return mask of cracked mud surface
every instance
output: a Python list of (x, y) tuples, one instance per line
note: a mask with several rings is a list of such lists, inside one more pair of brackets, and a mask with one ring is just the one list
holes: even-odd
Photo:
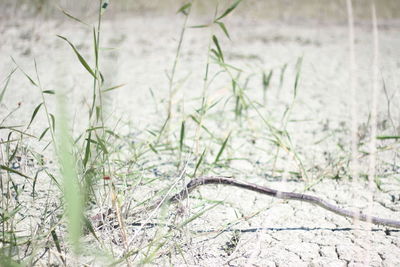
[[(371, 190), (364, 180), (349, 181), (346, 160), (350, 136), (350, 103), (348, 97), (348, 71), (347, 28), (339, 25), (283, 25), (266, 21), (244, 21), (232, 19), (227, 22), (233, 42), (222, 41), (228, 61), (243, 69), (247, 75), (259, 74), (261, 70), (273, 69), (276, 74), (267, 97), (270, 118), (279, 118), (290, 100), (295, 62), (303, 55), (302, 79), (296, 106), (292, 112), (292, 123), (287, 126), (294, 143), (310, 172), (310, 180), (328, 177), (304, 193), (315, 195), (348, 209), (361, 209), (376, 216), (400, 220), (400, 185), (398, 145), (383, 141), (379, 145), (393, 145), (396, 149), (381, 152), (377, 168), (381, 191), (375, 186)], [(183, 252), (171, 251), (169, 257), (156, 258), (156, 263), (163, 265), (170, 263), (177, 266), (365, 266), (400, 266), (400, 232), (349, 220), (306, 203), (282, 201), (236, 189), (219, 186), (208, 186), (195, 191), (193, 195), (213, 200), (224, 200), (225, 204), (215, 207), (189, 225), (186, 234), (181, 234), (179, 241)], [(122, 128), (128, 135), (132, 124), (138, 132), (159, 120), (159, 111), (163, 112), (164, 106), (155, 107), (148, 88), (157, 92), (157, 99), (162, 101), (168, 94), (164, 71), (172, 66), (181, 20), (174, 17), (128, 17), (104, 22), (102, 39), (105, 46), (119, 48), (103, 55), (104, 76), (111, 78), (106, 82), (111, 85), (127, 83), (126, 87), (116, 91), (107, 101), (112, 116), (131, 122)], [(2, 78), (12, 69), (11, 56), (29, 73), (34, 73), (32, 59), (36, 58), (44, 87), (50, 89), (62, 86), (70, 89), (71, 108), (76, 128), (81, 127), (86, 117), (81, 107), (86, 105), (90, 94), (80, 88), (90, 87), (91, 81), (70, 50), (55, 34), (66, 36), (88, 57), (91, 51), (91, 30), (70, 22), (36, 20), (25, 23), (4, 20), (1, 27), (0, 52), (0, 73)], [(239, 158), (248, 157), (248, 161), (236, 161), (232, 163), (239, 177), (253, 183), (263, 184), (275, 189), (287, 191), (303, 191), (305, 184), (301, 180), (291, 181), (291, 173), (299, 171), (295, 163), (282, 156), (276, 163), (276, 168), (284, 171), (279, 175), (270, 173), (271, 159), (270, 150), (263, 148), (262, 127), (250, 118), (246, 125), (250, 129), (235, 140), (230, 155)], [(391, 117), (389, 117), (387, 97), (380, 91), (378, 118), (380, 135), (399, 132), (399, 111), (400, 43), (398, 25), (380, 30), (381, 71), (391, 102)], [(183, 89), (177, 93), (176, 99), (186, 98), (193, 99), (201, 94), (201, 83), (206, 55), (208, 32), (191, 30), (186, 35), (177, 79), (186, 78)], [(369, 141), (367, 123), (370, 110), (370, 74), (372, 36), (369, 27), (356, 28), (358, 93), (359, 135), (361, 147)], [(20, 110), (10, 117), (9, 124), (29, 121), (31, 113), (40, 101), (40, 96), (19, 72), (0, 107), (0, 113), (5, 114), (21, 103)], [(225, 80), (217, 78), (215, 89), (209, 93), (211, 98), (226, 97), (230, 92)], [(279, 90), (278, 72), (288, 63), (288, 76)], [(189, 203), (182, 203), (185, 216), (189, 216), (191, 208), (202, 202), (193, 198)], [(360, 162), (360, 173), (367, 173), (369, 160), (362, 158)], [(32, 126), (32, 131), (41, 132), (46, 125), (43, 121)], [(249, 81), (250, 86), (261, 87), (259, 79)], [(133, 233), (136, 228), (128, 224), (128, 232)], [(23, 171), (35, 173), (27, 166)], [(56, 102), (49, 102), (50, 108), (54, 108)], [(194, 107), (189, 100), (186, 109)], [(34, 203), (32, 209), (41, 207)], [(367, 202), (371, 195), (373, 203)], [(191, 24), (202, 23), (201, 19)]]
[[(362, 266), (366, 264), (370, 266), (396, 266), (400, 262), (396, 256), (400, 251), (399, 243), (400, 231), (396, 230), (390, 231), (386, 229), (364, 223), (358, 223), (331, 213), (323, 209), (299, 202), (286, 202), (266, 197), (261, 197), (252, 193), (238, 192), (233, 196), (228, 188), (211, 186), (212, 189), (199, 189), (204, 198), (222, 199), (231, 204), (246, 217), (250, 215), (252, 211), (262, 211), (256, 217), (241, 220), (236, 224), (227, 226), (223, 223), (234, 220), (235, 215), (226, 207), (215, 208), (206, 218), (202, 218), (190, 225), (192, 231), (200, 230), (200, 235), (192, 239), (188, 249), (192, 250), (197, 248), (199, 255), (203, 255), (203, 259), (198, 259), (197, 263), (202, 265), (225, 264), (236, 266), (251, 264), (255, 266), (291, 266), (295, 265), (306, 266)], [(314, 194), (322, 196), (331, 202), (348, 202), (349, 209), (362, 208), (353, 201), (348, 201), (350, 192), (362, 192), (362, 188), (354, 189), (352, 184), (340, 182), (336, 184), (329, 181), (316, 185)], [(373, 213), (398, 219), (399, 212), (389, 214), (385, 208), (373, 207)], [(237, 241), (236, 248), (228, 253), (222, 244), (229, 243), (233, 236)], [(289, 183), (287, 188), (294, 189), (299, 188), (299, 183)], [(270, 182), (269, 187), (278, 187), (280, 183)], [(384, 197), (385, 194), (376, 192), (374, 197)], [(241, 203), (234, 203), (237, 198), (241, 199)], [(328, 192), (335, 192), (334, 197)]]

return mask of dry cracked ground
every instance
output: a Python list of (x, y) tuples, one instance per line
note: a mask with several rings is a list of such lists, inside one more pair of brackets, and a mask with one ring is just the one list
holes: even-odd
[[(280, 125), (284, 113), (293, 98), (293, 86), (296, 74), (296, 63), (302, 58), (300, 85), (287, 125), (293, 147), (297, 152), (308, 174), (308, 178), (298, 179), (299, 162), (284, 151), (277, 153), (266, 136), (268, 131), (255, 111), (251, 109), (240, 123), (235, 122), (230, 102), (232, 91), (229, 79), (221, 73), (207, 90), (208, 99), (222, 99), (217, 107), (203, 123), (222, 140), (230, 131), (232, 137), (224, 156), (231, 158), (228, 169), (211, 171), (281, 190), (303, 192), (317, 196), (346, 209), (367, 211), (375, 216), (400, 220), (400, 186), (398, 142), (392, 139), (376, 141), (379, 148), (376, 167), (377, 181), (370, 188), (365, 178), (369, 167), (368, 144), (371, 139), (369, 115), (371, 111), (373, 43), (372, 26), (368, 22), (355, 26), (357, 96), (355, 100), (358, 119), (359, 178), (350, 180), (349, 166), (351, 131), (351, 107), (354, 101), (350, 98), (348, 32), (346, 25), (334, 24), (299, 23), (289, 25), (276, 22), (236, 18), (232, 16), (225, 21), (231, 35), (230, 42), (217, 27), (212, 30), (219, 38), (227, 62), (242, 70), (241, 81), (248, 79), (246, 93), (255, 101), (262, 102), (262, 72), (274, 71), (261, 111), (274, 125)], [(362, 223), (347, 219), (306, 203), (279, 200), (230, 187), (218, 186), (204, 186), (192, 193), (192, 199), (170, 208), (171, 213), (185, 218), (218, 201), (224, 202), (207, 211), (167, 242), (169, 248), (152, 260), (157, 265), (209, 266), (400, 266), (400, 231)], [(127, 84), (109, 95), (105, 101), (110, 124), (120, 119), (118, 131), (134, 141), (145, 137), (145, 129), (154, 129), (162, 124), (168, 96), (168, 80), (165, 72), (171, 70), (183, 21), (179, 15), (160, 17), (150, 15), (125, 15), (104, 21), (101, 38), (104, 49), (100, 63), (107, 85)], [(92, 41), (91, 28), (72, 21), (31, 19), (0, 21), (0, 75), (3, 80), (15, 66), (10, 56), (29, 74), (34, 75), (33, 58), (37, 63), (43, 88), (51, 90), (61, 88), (68, 90), (68, 101), (75, 130), (85, 127), (92, 80), (76, 58), (69, 46), (55, 35), (66, 36), (85, 57), (92, 60)], [(400, 23), (386, 22), (379, 27), (379, 59), (378, 136), (399, 136)], [(175, 117), (191, 113), (197, 108), (203, 87), (203, 78), (211, 29), (189, 29), (185, 35), (175, 80), (179, 83), (173, 99)], [(12, 79), (0, 107), (0, 114), (6, 114), (19, 106), (17, 110), (2, 125), (18, 125), (28, 123), (34, 109), (40, 102), (40, 95), (19, 70)], [(153, 169), (154, 175), (168, 185), (179, 174), (167, 167), (168, 161), (159, 156), (160, 166)], [(115, 257), (121, 256), (123, 249), (120, 243), (111, 241), (113, 234), (99, 228), (98, 235), (112, 245)], [(47, 125), (41, 114), (29, 130), (37, 136)], [(20, 212), (34, 215), (41, 208), (40, 201), (27, 204)], [(137, 236), (138, 227), (127, 220), (128, 237)], [(154, 189), (144, 186), (133, 199), (137, 201)], [(21, 166), (20, 170), (30, 175), (35, 173), (35, 164)], [(37, 192), (47, 192), (48, 179), (43, 176)], [(40, 151), (47, 144), (32, 142), (24, 145)], [(189, 25), (203, 24), (208, 20), (203, 18), (189, 19)], [(152, 229), (141, 228), (144, 237), (152, 239)], [(49, 98), (49, 109), (55, 110), (56, 100)], [(128, 154), (129, 147), (122, 146), (119, 153)], [(102, 265), (100, 261), (86, 260), (92, 265)], [(35, 219), (26, 219), (25, 225), (34, 224)], [(218, 72), (218, 65), (211, 66), (212, 73)], [(50, 259), (56, 263), (59, 259), (54, 256)], [(3, 131), (0, 136), (4, 139), (7, 133)], [(131, 239), (132, 245), (139, 241)]]

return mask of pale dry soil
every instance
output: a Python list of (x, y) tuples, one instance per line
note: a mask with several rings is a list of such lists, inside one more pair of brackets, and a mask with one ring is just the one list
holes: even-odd
[[(308, 179), (296, 179), (290, 172), (299, 172), (299, 166), (292, 157), (281, 150), (274, 168), (281, 172), (272, 172), (275, 149), (266, 138), (268, 131), (255, 112), (251, 111), (241, 123), (235, 123), (231, 106), (222, 104), (231, 96), (230, 82), (225, 75), (218, 76), (207, 91), (208, 99), (223, 99), (219, 105), (221, 112), (214, 111), (204, 122), (221, 140), (233, 130), (231, 142), (225, 156), (239, 159), (229, 162), (230, 169), (214, 170), (209, 172), (227, 175), (235, 174), (240, 179), (281, 190), (303, 192), (321, 197), (344, 208), (364, 211), (376, 216), (400, 220), (400, 185), (398, 145), (393, 140), (378, 141), (377, 145), (390, 147), (378, 153), (377, 167), (380, 189), (374, 184), (370, 189), (364, 178), (368, 170), (368, 156), (361, 157), (359, 171), (362, 175), (357, 181), (349, 180), (348, 160), (350, 147), (351, 105), (348, 72), (348, 39), (346, 26), (308, 24), (288, 25), (260, 20), (254, 21), (228, 18), (226, 24), (231, 34), (232, 42), (224, 38), (220, 29), (214, 29), (220, 40), (227, 62), (243, 70), (241, 77), (242, 82), (249, 76), (247, 94), (254, 100), (262, 103), (261, 74), (273, 70), (271, 85), (267, 92), (265, 106), (259, 110), (278, 127), (282, 116), (292, 98), (296, 63), (299, 57), (303, 57), (300, 86), (288, 125), (294, 147), (299, 154), (308, 173)], [(224, 201), (189, 224), (171, 240), (167, 242), (169, 248), (153, 261), (158, 265), (196, 266), (398, 266), (400, 262), (400, 232), (347, 219), (306, 203), (282, 201), (229, 187), (207, 186), (195, 191), (192, 196), (210, 201), (220, 200)], [(144, 129), (158, 129), (164, 119), (168, 94), (168, 80), (164, 72), (171, 69), (183, 20), (180, 16), (162, 17), (147, 16), (135, 17), (125, 15), (104, 21), (101, 39), (104, 48), (100, 64), (108, 87), (124, 82), (125, 86), (107, 95), (105, 102), (109, 126), (113, 127), (119, 118), (118, 132), (133, 141), (147, 138)], [(66, 90), (69, 108), (76, 133), (87, 125), (87, 107), (90, 102), (91, 79), (66, 43), (57, 38), (56, 33), (69, 38), (92, 63), (92, 29), (70, 21), (29, 20), (0, 21), (0, 76), (3, 80), (14, 66), (10, 56), (28, 73), (34, 77), (33, 58), (37, 61), (42, 86), (48, 90)], [(387, 25), (380, 29), (380, 80), (385, 82), (386, 94), (380, 82), (378, 104), (378, 135), (399, 135), (399, 106), (400, 49), (399, 27)], [(176, 79), (179, 84), (173, 99), (175, 117), (193, 113), (193, 109), (200, 107), (197, 97), (201, 95), (210, 29), (188, 29), (184, 41)], [(369, 142), (372, 81), (372, 35), (369, 24), (356, 28), (356, 38), (358, 139), (360, 151), (368, 151)], [(16, 72), (0, 106), (2, 117), (20, 104), (20, 108), (5, 121), (4, 126), (27, 124), (34, 109), (41, 101), (39, 91), (31, 85), (21, 72)], [(28, 196), (31, 189), (28, 184), (22, 191), (27, 193), (21, 214), (30, 214), (19, 227), (26, 231), (37, 223), (37, 213), (41, 214), (47, 196), (38, 196), (34, 201)], [(171, 207), (169, 213), (183, 220), (196, 212), (215, 203), (197, 199), (182, 202), (177, 208)], [(166, 159), (153, 155), (153, 164), (160, 160), (160, 166), (147, 176), (159, 177), (162, 185), (170, 184), (180, 173), (168, 165), (173, 157)], [(52, 171), (55, 167), (50, 148), (41, 152), (50, 139), (48, 135), (42, 143), (26, 139), (24, 145), (45, 155), (46, 165)], [(97, 232), (113, 250), (116, 257), (121, 256), (123, 248), (117, 233), (104, 229)], [(154, 190), (151, 185), (135, 191), (125, 187), (126, 197), (138, 201)], [(33, 176), (37, 170), (37, 162), (29, 163), (29, 155), (21, 155), (23, 161), (17, 170)], [(29, 132), (38, 136), (48, 124), (41, 112)], [(36, 188), (39, 194), (48, 194), (49, 178), (41, 171)], [(129, 218), (127, 222), (128, 239), (135, 236), (131, 244), (141, 243), (136, 235), (139, 227), (129, 224), (139, 218)], [(138, 237), (154, 238), (153, 229), (144, 228)], [(49, 110), (56, 111), (56, 97), (47, 95)], [(129, 147), (121, 146), (118, 157), (126, 159)], [(189, 25), (204, 24), (205, 19), (189, 20)], [(102, 265), (101, 260), (93, 262), (84, 256), (81, 260), (94, 265)], [(55, 199), (49, 202), (58, 205), (59, 191), (53, 188)], [(209, 141), (214, 158), (219, 147)], [(286, 63), (287, 68), (280, 87), (280, 73)], [(91, 212), (92, 216), (107, 208), (106, 204)], [(212, 64), (211, 73), (217, 73), (218, 67)], [(180, 124), (176, 123), (172, 130), (178, 133)], [(5, 138), (8, 132), (0, 129), (1, 137)], [(124, 181), (123, 185), (136, 184), (136, 181)], [(88, 240), (89, 247), (96, 243), (92, 240)], [(304, 191), (314, 181), (316, 185)], [(165, 220), (173, 224), (176, 218)], [(56, 262), (60, 259), (53, 256), (51, 260)], [(151, 97), (150, 87), (156, 95)], [(38, 261), (45, 266), (47, 260)], [(188, 124), (194, 130), (195, 124)]]

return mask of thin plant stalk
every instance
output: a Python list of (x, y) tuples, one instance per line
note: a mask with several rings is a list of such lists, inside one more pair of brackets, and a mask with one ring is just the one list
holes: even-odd
[(54, 129), (55, 126), (52, 123), (50, 114), (48, 110), (48, 108), (45, 97), (44, 96), (43, 90), (39, 76), (36, 62), (35, 60), (35, 67), (38, 84), (38, 87), (40, 90), (42, 101), (44, 108), (48, 125), (52, 140), (53, 146), (55, 153), (56, 156), (58, 152), (57, 151), (56, 139)]
[(173, 88), (175, 79), (175, 75), (180, 55), (182, 45), (186, 30), (187, 26), (188, 19), (191, 12), (192, 5), (189, 5), (186, 12), (184, 21), (180, 34), (178, 45), (176, 50), (175, 57), (172, 68), (170, 76), (168, 77), (169, 81), (168, 88), (169, 95), (167, 111), (168, 116), (171, 120), (172, 116), (172, 108)]
[(359, 173), (358, 150), (357, 145), (358, 147), (357, 129), (358, 125), (357, 102), (357, 80), (356, 78), (357, 68), (355, 56), (355, 43), (354, 24), (353, 9), (352, 0), (346, 0), (347, 8), (348, 19), (349, 49), (349, 78), (350, 92), (351, 120), (351, 171), (351, 175), (354, 180), (357, 180)]
[(375, 5), (374, 1), (372, 1), (372, 11), (373, 33), (373, 55), (372, 74), (373, 82), (372, 95), (371, 118), (371, 130), (370, 153), (369, 180), (369, 185), (372, 190), (375, 177), (376, 160), (377, 146), (376, 142), (377, 130), (377, 105), (378, 101), (379, 79), (379, 37), (378, 32), (377, 19)]
[[(369, 146), (369, 166), (368, 179), (369, 185), (368, 202), (368, 214), (371, 214), (373, 207), (373, 196), (374, 184), (376, 173), (376, 162), (377, 146), (376, 142), (377, 130), (377, 111), (378, 93), (379, 83), (378, 79), (379, 71), (379, 40), (376, 11), (374, 0), (372, 0), (371, 6), (373, 41), (373, 52), (372, 75), (372, 89), (371, 124), (371, 134)], [(371, 240), (373, 234), (369, 233), (369, 238), (367, 238), (367, 245), (368, 251), (371, 251)], [(370, 262), (370, 256), (368, 252), (366, 256), (367, 261), (366, 264), (367, 266)], [(371, 223), (371, 219), (372, 218), (368, 217), (368, 222)], [(372, 228), (370, 225), (370, 229)]]
[[(211, 43), (212, 45), (211, 36), (215, 35), (213, 33), (214, 26), (213, 28), (212, 26), (210, 36), (208, 44), (205, 71), (203, 80), (202, 101), (201, 105), (199, 122), (197, 127), (195, 131), (195, 155), (198, 155), (199, 151), (199, 146), (201, 133), (201, 129), (203, 125), (203, 120), (205, 115), (207, 102), (206, 93), (208, 86), (208, 79), (209, 73), (210, 59)], [(217, 1), (214, 14), (213, 21), (215, 21), (217, 17), (218, 9), (218, 1)]]

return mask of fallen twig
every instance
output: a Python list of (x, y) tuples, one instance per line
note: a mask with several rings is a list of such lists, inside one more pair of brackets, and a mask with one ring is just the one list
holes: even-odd
[(201, 177), (191, 180), (182, 191), (168, 199), (169, 202), (175, 202), (186, 198), (191, 191), (200, 186), (210, 184), (220, 184), (234, 186), (278, 198), (289, 200), (297, 200), (307, 202), (321, 207), (342, 216), (356, 219), (361, 221), (368, 222), (378, 225), (382, 225), (396, 228), (400, 228), (400, 221), (385, 219), (364, 214), (360, 212), (355, 212), (343, 209), (331, 204), (320, 198), (313, 196), (299, 193), (278, 191), (267, 187), (249, 183), (239, 181), (234, 179), (221, 176), (209, 176), (205, 177)]

